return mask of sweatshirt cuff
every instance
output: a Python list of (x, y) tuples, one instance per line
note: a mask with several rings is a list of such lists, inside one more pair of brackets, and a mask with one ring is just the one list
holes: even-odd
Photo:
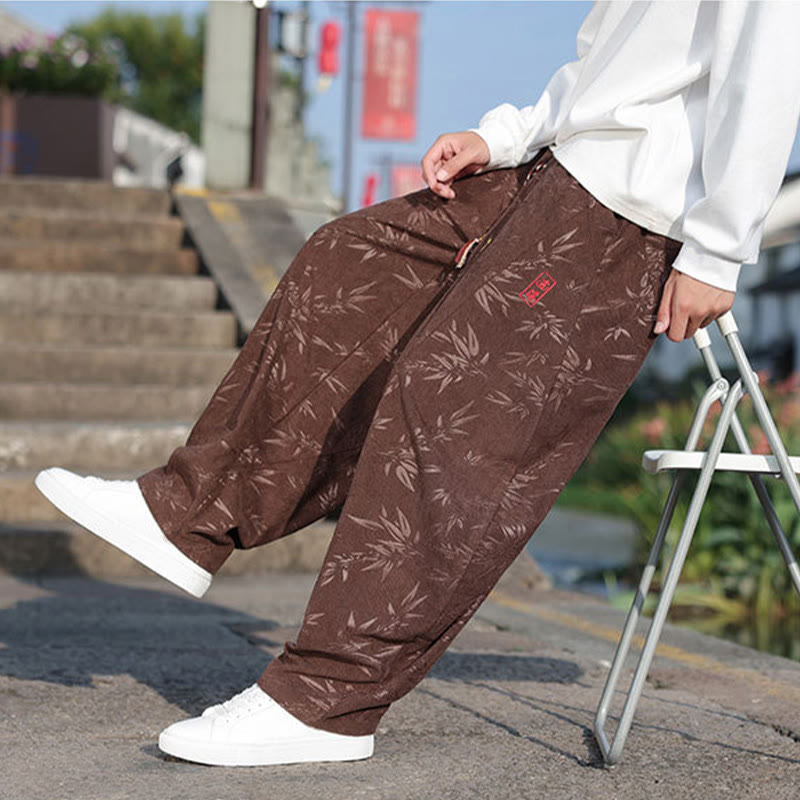
[(733, 261), (710, 253), (696, 246), (690, 242), (684, 242), (677, 256), (672, 264), (673, 268), (698, 280), (727, 291), (735, 292), (742, 263), (738, 261)]
[(477, 128), (466, 129), (476, 133), (483, 138), (489, 148), (490, 162), (484, 166), (478, 171), (483, 172), (495, 169), (518, 166), (515, 162), (515, 140), (505, 125), (496, 120), (488, 120)]

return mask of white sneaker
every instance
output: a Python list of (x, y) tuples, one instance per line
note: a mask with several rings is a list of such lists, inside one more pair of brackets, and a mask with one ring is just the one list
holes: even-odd
[(95, 477), (82, 477), (58, 466), (40, 471), (35, 480), (36, 487), (61, 511), (87, 529), (118, 548), (158, 574), (196, 597), (201, 597), (210, 586), (212, 575), (189, 558), (166, 537), (150, 511), (136, 481), (106, 480)]
[(206, 709), (201, 716), (177, 722), (162, 731), (158, 743), (160, 749), (167, 754), (198, 763), (223, 766), (257, 766), (320, 761), (342, 761), (364, 759), (373, 755), (374, 735), (353, 736), (337, 734), (308, 726), (288, 712), (255, 684), (225, 702)]

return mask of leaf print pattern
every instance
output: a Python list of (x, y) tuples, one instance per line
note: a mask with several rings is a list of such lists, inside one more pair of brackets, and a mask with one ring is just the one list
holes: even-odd
[(653, 310), (658, 308), (655, 302), (655, 293), (654, 288), (651, 283), (643, 276), (638, 280), (638, 285), (634, 288), (626, 287), (626, 295), (635, 302), (633, 317), (636, 322), (643, 326), (648, 326), (655, 321)]
[(608, 328), (605, 332), (602, 340), (606, 341), (613, 338), (615, 341), (622, 336), (625, 336), (631, 339), (631, 334), (625, 327), (620, 324), (616, 324)]
[[(301, 721), (349, 736), (373, 733), (385, 709), (422, 679), (527, 542), (589, 450), (644, 361), (653, 341), (650, 323), (679, 243), (624, 220), (596, 201), (545, 148), (531, 163), (460, 178), (455, 199), (445, 201), (426, 189), (351, 212), (320, 227), (302, 246), (186, 441), (163, 465), (139, 477), (141, 491), (168, 538), (205, 569), (215, 573), (235, 547), (254, 548), (295, 532), (327, 514), (338, 512), (338, 521), (297, 637), (263, 672), (258, 683)], [(531, 307), (518, 295), (544, 270), (556, 284)], [(491, 231), (458, 270), (454, 261), (463, 243)]]
[(408, 519), (400, 508), (396, 507), (394, 519), (390, 519), (383, 506), (377, 520), (359, 518), (352, 515), (347, 516), (356, 524), (380, 533), (381, 537), (376, 537), (366, 545), (367, 551), (361, 560), (364, 562), (363, 571), (379, 570), (382, 578), (386, 579), (392, 571), (404, 564), (405, 561), (421, 557), (422, 553), (419, 547), (420, 535), (418, 530), (413, 530)]
[(489, 352), (483, 350), (471, 324), (467, 321), (464, 333), (460, 332), (457, 322), (452, 320), (447, 331), (438, 331), (433, 334), (433, 338), (448, 345), (448, 348), (432, 353), (428, 360), (421, 362), (421, 368), (425, 373), (424, 380), (439, 381), (437, 393), (443, 392), (451, 383), (486, 374), (485, 368), (490, 356)]
[(506, 372), (516, 388), (527, 390), (521, 399), (516, 399), (501, 390), (493, 390), (485, 397), (490, 401), (502, 406), (510, 414), (517, 414), (523, 419), (529, 416), (533, 410), (541, 408), (546, 398), (546, 388), (544, 382), (540, 376), (534, 373), (518, 372)]
[(562, 343), (567, 341), (566, 319), (559, 317), (545, 308), (540, 315), (535, 318), (524, 320), (522, 324), (518, 327), (518, 332), (526, 334), (531, 342), (536, 341), (542, 334), (547, 335), (557, 342)]
[(402, 445), (391, 449), (380, 452), (385, 458), (383, 471), (385, 475), (393, 475), (407, 488), (413, 492), (414, 490), (414, 480), (417, 475), (417, 466), (414, 457), (414, 452), (411, 447)]

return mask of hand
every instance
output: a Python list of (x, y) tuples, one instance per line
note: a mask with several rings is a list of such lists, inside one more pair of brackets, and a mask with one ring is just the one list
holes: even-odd
[(421, 161), (423, 178), (431, 190), (442, 197), (449, 199), (456, 197), (451, 185), (453, 181), (471, 174), (489, 163), (490, 157), (488, 146), (483, 138), (473, 131), (440, 134)]
[(692, 337), (698, 328), (705, 327), (732, 308), (735, 292), (723, 290), (682, 273), (673, 268), (665, 283), (653, 333), (659, 334), (668, 330), (667, 336), (670, 340), (676, 342)]

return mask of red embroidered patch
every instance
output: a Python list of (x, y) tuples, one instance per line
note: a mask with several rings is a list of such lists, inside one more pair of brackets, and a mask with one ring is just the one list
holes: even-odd
[(534, 305), (548, 292), (556, 285), (556, 281), (550, 274), (545, 271), (538, 275), (519, 295), (530, 306)]

